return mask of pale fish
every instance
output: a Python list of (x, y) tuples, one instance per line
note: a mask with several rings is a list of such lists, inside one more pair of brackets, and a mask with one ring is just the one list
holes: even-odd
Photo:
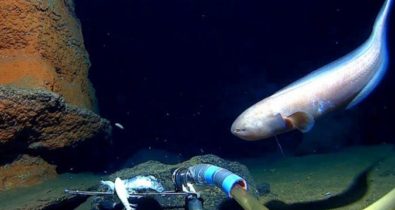
[(243, 112), (234, 122), (231, 127), (231, 132), (235, 135), (246, 140), (258, 140), (268, 138), (278, 134), (297, 129), (303, 132), (309, 131), (314, 125), (315, 119), (333, 110), (345, 107), (350, 108), (362, 101), (379, 83), (386, 71), (388, 61), (386, 37), (386, 20), (389, 14), (391, 4), (393, 0), (386, 0), (375, 21), (371, 35), (359, 48), (339, 59), (315, 71), (277, 92), (273, 95), (260, 101)]
[(115, 191), (118, 197), (124, 206), (126, 210), (133, 210), (133, 207), (132, 209), (131, 205), (128, 200), (129, 196), (128, 192), (124, 183), (118, 176), (115, 180)]

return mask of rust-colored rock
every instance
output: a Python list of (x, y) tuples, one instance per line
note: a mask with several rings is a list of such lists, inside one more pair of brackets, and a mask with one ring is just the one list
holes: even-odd
[(88, 79), (88, 70), (90, 65), (89, 58), (83, 43), (83, 39), (79, 22), (74, 14), (74, 6), (72, 0), (1, 0), (0, 9), (0, 85), (11, 85), (24, 88), (41, 88), (55, 92), (63, 96), (66, 102), (77, 106), (95, 110), (96, 105), (94, 92)]
[[(97, 111), (94, 91), (88, 79), (88, 71), (90, 63), (83, 41), (80, 24), (74, 13), (73, 0), (1, 0), (0, 7), (0, 153), (0, 191), (23, 185), (31, 185), (54, 176), (56, 167), (47, 163), (56, 164), (58, 171), (66, 170), (64, 168), (77, 166), (83, 168), (89, 158), (99, 162), (96, 158), (104, 150), (108, 139), (111, 133), (110, 123), (93, 112)], [(18, 159), (23, 154), (29, 154), (37, 157), (23, 156)]]
[(49, 179), (57, 177), (56, 166), (49, 164), (42, 159), (38, 157), (34, 157), (27, 155), (23, 155), (12, 163), (0, 167), (0, 191), (7, 190), (22, 186), (26, 187), (38, 184)]
[(13, 148), (13, 152), (24, 152), (25, 149), (41, 149), (52, 150), (70, 146), (77, 146), (79, 143), (97, 136), (104, 138), (108, 138), (111, 131), (110, 123), (96, 114), (85, 109), (81, 109), (65, 103), (62, 97), (49, 91), (39, 90), (25, 90), (17, 88), (0, 86), (0, 152), (5, 148)]

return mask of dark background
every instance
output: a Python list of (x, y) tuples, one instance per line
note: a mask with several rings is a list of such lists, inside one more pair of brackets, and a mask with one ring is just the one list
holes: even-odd
[[(113, 151), (120, 157), (126, 157), (143, 148), (160, 148), (188, 156), (204, 153), (213, 153), (225, 157), (252, 156), (278, 150), (276, 142), (272, 139), (255, 142), (246, 142), (231, 135), (229, 130), (232, 122), (243, 110), (289, 83), (353, 50), (366, 40), (370, 33), (375, 18), (383, 2), (375, 0), (302, 0), (296, 1), (258, 0), (76, 0), (76, 13), (81, 22), (86, 46), (91, 60), (90, 78), (96, 90), (101, 115), (114, 123), (121, 123), (126, 129), (114, 129)], [(394, 48), (390, 48), (390, 67), (384, 79), (376, 90), (364, 101), (351, 111), (341, 111), (313, 130), (319, 136), (321, 132), (336, 136), (335, 131), (343, 130), (335, 146), (331, 146), (331, 139), (322, 140), (328, 143), (313, 149), (313, 153), (329, 151), (346, 146), (363, 144), (394, 143), (393, 123), (395, 108), (393, 96), (394, 80)], [(286, 153), (297, 154), (304, 137), (298, 131), (278, 136)], [(394, 46), (394, 14), (389, 24), (389, 46)], [(338, 125), (338, 129), (330, 128)]]

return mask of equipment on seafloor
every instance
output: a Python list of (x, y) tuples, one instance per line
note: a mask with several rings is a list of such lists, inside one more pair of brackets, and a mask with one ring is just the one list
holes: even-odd
[(225, 192), (227, 196), (233, 198), (246, 210), (267, 210), (264, 206), (258, 202), (256, 198), (249, 194), (247, 191), (248, 186), (246, 180), (228, 170), (209, 164), (199, 164), (186, 168), (178, 168), (173, 172), (172, 179), (175, 189), (174, 191), (166, 191), (161, 183), (153, 176), (138, 176), (128, 179), (122, 180), (117, 176), (115, 183), (111, 181), (101, 181), (101, 191), (91, 191), (65, 190), (66, 193), (76, 195), (95, 196), (92, 207), (95, 209), (114, 209), (119, 203), (114, 195), (116, 195), (126, 209), (134, 209), (137, 207), (138, 199), (150, 197), (153, 198), (167, 197), (167, 200), (173, 200), (168, 197), (177, 196), (184, 196), (185, 200), (184, 208), (190, 210), (203, 210), (203, 200), (200, 195), (196, 190), (194, 185), (215, 185)]
[(199, 210), (203, 208), (192, 208), (198, 205), (202, 206), (202, 201), (199, 194), (193, 190), (175, 191), (166, 191), (158, 179), (153, 176), (137, 176), (129, 179), (121, 180), (118, 176), (114, 182), (110, 181), (100, 181), (100, 191), (88, 191), (70, 190), (66, 189), (65, 192), (74, 195), (95, 196), (92, 203), (92, 209), (115, 209), (119, 204), (119, 203), (114, 195), (116, 195), (126, 209), (134, 209), (137, 207), (138, 199), (150, 197), (161, 196), (161, 197), (165, 196), (169, 197), (174, 196), (185, 196), (185, 206), (188, 206), (190, 210)]
[[(269, 210), (264, 205), (258, 202), (258, 200), (247, 191), (248, 186), (246, 180), (228, 170), (209, 164), (199, 164), (186, 168), (178, 168), (173, 172), (172, 179), (175, 189), (174, 191), (166, 191), (161, 183), (153, 176), (138, 176), (128, 179), (122, 180), (117, 177), (116, 181), (122, 181), (121, 185), (127, 192), (127, 202), (122, 202), (122, 205), (129, 205), (125, 209), (133, 209), (138, 206), (136, 204), (136, 199), (159, 196), (169, 198), (166, 200), (172, 200), (171, 196), (183, 196), (185, 200), (184, 208), (190, 210), (203, 210), (203, 202), (199, 192), (196, 191), (194, 185), (199, 185), (204, 184), (217, 186), (230, 197), (234, 198), (244, 210)], [(124, 196), (120, 193), (116, 192), (117, 190), (116, 183), (109, 181), (101, 181), (101, 191), (88, 191), (70, 190), (66, 189), (65, 192), (74, 195), (95, 196), (93, 203), (93, 209), (114, 209), (119, 205), (116, 199), (114, 199), (114, 194)], [(395, 188), (377, 201), (363, 210), (395, 210)], [(132, 201), (130, 207), (128, 201)], [(122, 201), (123, 197), (118, 199)]]
[(179, 168), (173, 172), (173, 182), (175, 183), (176, 189), (187, 189), (191, 183), (196, 184), (203, 184), (214, 185), (218, 187), (225, 192), (227, 196), (235, 199), (238, 204), (246, 210), (266, 210), (268, 209), (258, 202), (258, 200), (247, 191), (248, 187), (246, 180), (228, 170), (214, 165), (208, 164), (199, 164), (186, 168)]
[(363, 210), (395, 210), (395, 188), (378, 200)]

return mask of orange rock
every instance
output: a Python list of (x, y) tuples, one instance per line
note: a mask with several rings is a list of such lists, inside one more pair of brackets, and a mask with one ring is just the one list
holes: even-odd
[(0, 85), (10, 85), (25, 88), (43, 88), (59, 94), (65, 98), (66, 102), (81, 107), (96, 110), (96, 103), (93, 89), (88, 79), (88, 70), (90, 66), (89, 58), (83, 43), (83, 39), (79, 22), (74, 13), (74, 6), (72, 0), (59, 1), (49, 0), (2, 0), (0, 6)]
[(12, 189), (18, 187), (26, 187), (38, 184), (49, 179), (57, 177), (56, 166), (51, 165), (46, 162), (42, 159), (38, 157), (32, 157), (28, 155), (23, 155), (12, 163), (0, 167), (0, 191)]
[(45, 90), (29, 90), (11, 87), (0, 87), (0, 160), (9, 148), (13, 148), (9, 153), (23, 154), (26, 148), (17, 146), (22, 142), (31, 149), (43, 149), (52, 150), (59, 149), (70, 146), (75, 146), (87, 140), (92, 140), (96, 137), (97, 145), (101, 142), (106, 142), (111, 134), (111, 126), (109, 122), (93, 112), (85, 109), (81, 109), (72, 105), (65, 103), (63, 98), (56, 94)]

